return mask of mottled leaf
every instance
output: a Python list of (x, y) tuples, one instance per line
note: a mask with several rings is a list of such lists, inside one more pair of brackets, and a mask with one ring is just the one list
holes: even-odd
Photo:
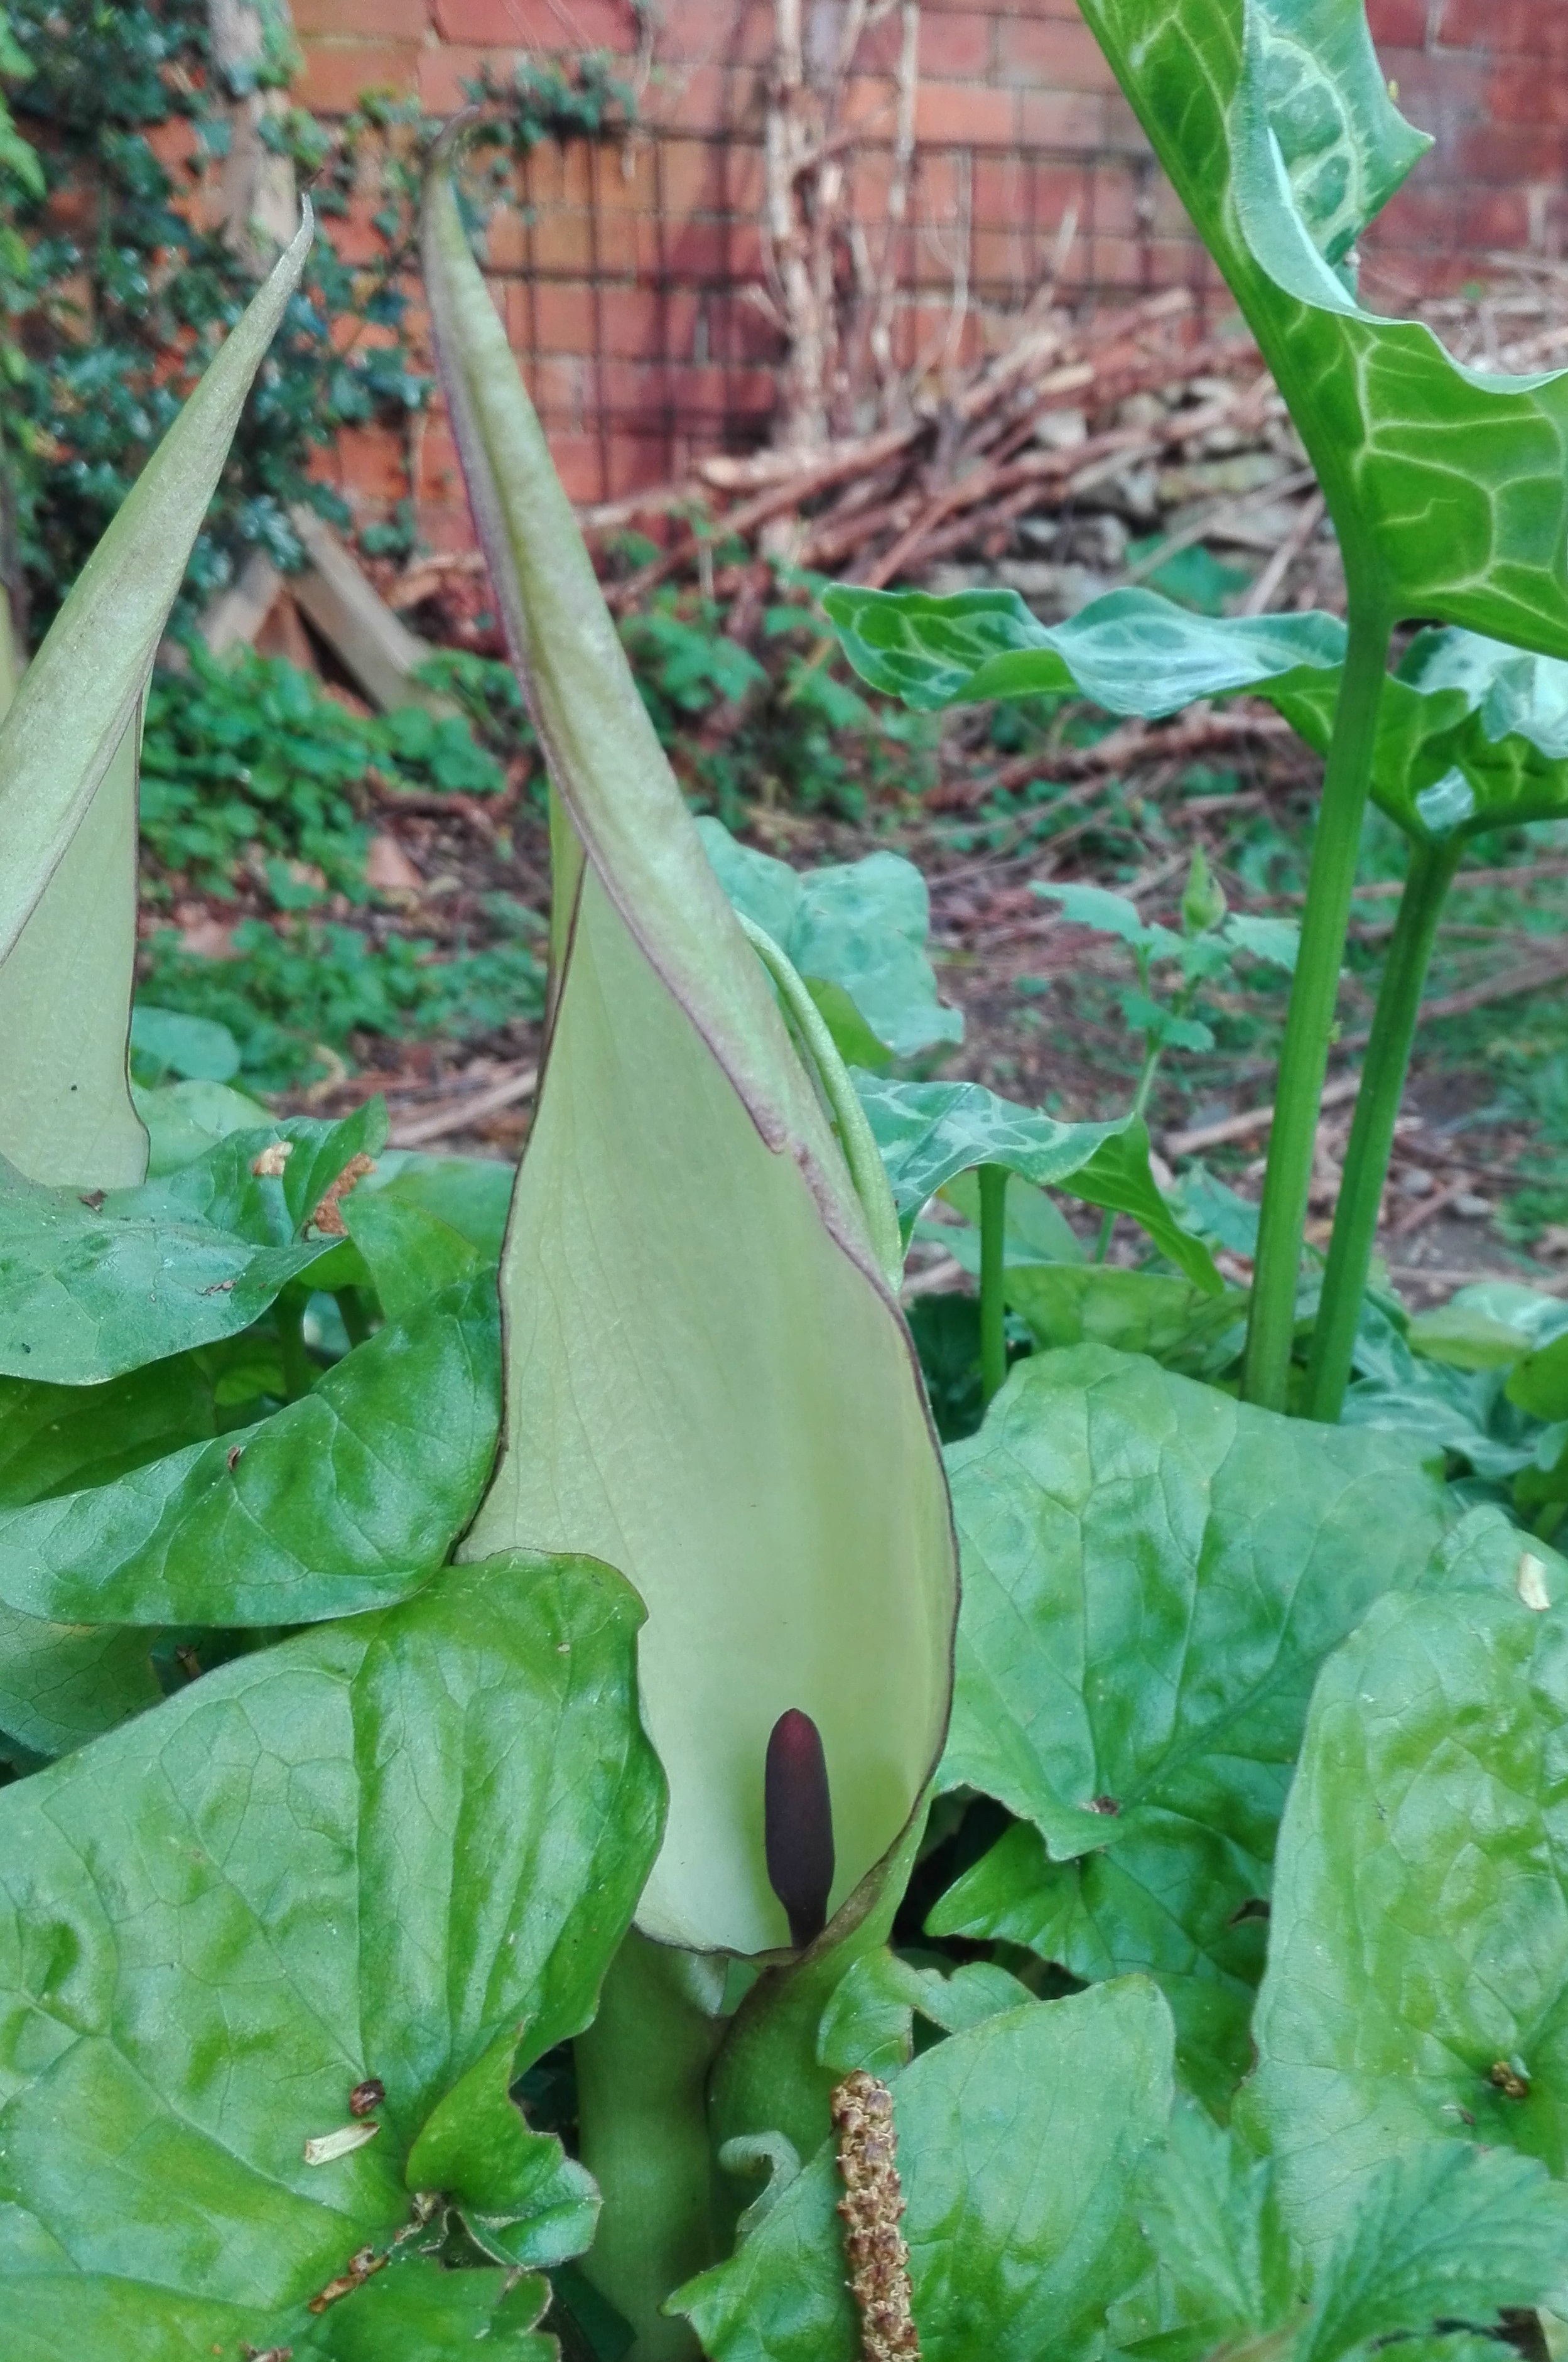
[(1357, 0), (1083, 0), (1083, 12), (1206, 244), (1224, 272), (1289, 406), (1322, 484), (1353, 586), (1392, 617), (1432, 619), (1568, 657), (1568, 376), (1507, 379), (1455, 364), (1426, 326), (1380, 317), (1359, 307), (1353, 291), (1356, 242), (1430, 143), (1397, 115)]
[(931, 921), (925, 880), (913, 863), (882, 850), (854, 862), (799, 872), (784, 862), (738, 844), (718, 820), (699, 819), (697, 826), (709, 858), (731, 903), (774, 938), (802, 977), (844, 990), (878, 1043), (898, 1057), (963, 1038), (962, 1014), (940, 1004), (926, 947)]
[(823, 604), (853, 666), (874, 687), (924, 711), (955, 702), (1056, 693), (1079, 695), (1120, 716), (1162, 717), (1203, 698), (1237, 691), (1299, 670), (1338, 668), (1346, 640), (1342, 622), (1323, 613), (1227, 620), (1206, 618), (1141, 588), (1112, 590), (1059, 626), (1043, 625), (1016, 590), (987, 588), (942, 597), (917, 591), (882, 591), (836, 584), (823, 593)]

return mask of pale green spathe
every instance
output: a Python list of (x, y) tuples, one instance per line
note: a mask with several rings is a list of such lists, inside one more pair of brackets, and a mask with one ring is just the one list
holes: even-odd
[(221, 348), (88, 561), (16, 693), (0, 729), (0, 834), (7, 852), (0, 876), (0, 1153), (34, 1180), (108, 1188), (135, 1185), (146, 1171), (147, 1138), (130, 1103), (126, 1057), (135, 949), (138, 713), (155, 654), (250, 386), (300, 277), (314, 229), (308, 207), (298, 235)]
[(112, 1189), (136, 1186), (146, 1175), (149, 1139), (130, 1100), (127, 1049), (137, 937), (137, 718), (133, 716), (84, 815), (40, 899), (0, 966), (0, 1155), (39, 1184)]
[(770, 985), (723, 897), (638, 696), (440, 169), (426, 196), (425, 272), (439, 356), (476, 513), (556, 787), (587, 856), (536, 1118), (517, 1187), (502, 1271), (506, 1396), (501, 1468), (465, 1550), (481, 1556), (521, 1536), (565, 1535), (630, 1576), (649, 1609), (641, 1655), (644, 1713), (671, 1786), (668, 1836), (638, 1913), (646, 1933), (692, 1948), (767, 1949), (788, 1940), (762, 1860), (763, 1764), (769, 1729), (788, 1705), (809, 1712), (823, 1730), (836, 1817), (839, 1905), (890, 1848), (922, 1795), (945, 1727), (956, 1576), (945, 1487), (911, 1349), (838, 1145), (785, 1031)]

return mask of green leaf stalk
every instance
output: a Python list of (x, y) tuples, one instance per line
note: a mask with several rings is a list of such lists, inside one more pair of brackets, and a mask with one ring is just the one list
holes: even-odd
[(1400, 1104), (1420, 1012), (1423, 988), (1444, 902), (1463, 850), (1462, 839), (1414, 844), (1375, 1008), (1347, 1151), (1309, 1364), (1306, 1406), (1309, 1417), (1335, 1423), (1343, 1406)]

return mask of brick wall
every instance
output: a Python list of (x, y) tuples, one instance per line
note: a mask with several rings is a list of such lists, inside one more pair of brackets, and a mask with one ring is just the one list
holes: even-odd
[[(758, 281), (763, 83), (772, 31), (770, 0), (655, 0), (657, 33), (639, 135), (624, 149), (540, 149), (525, 168), (521, 206), (497, 212), (489, 233), (488, 266), (569, 490), (582, 502), (612, 499), (677, 471), (694, 448), (744, 448), (767, 438), (778, 338), (747, 289)], [(1069, 210), (1077, 220), (1064, 280), (1085, 299), (1185, 281), (1209, 301), (1215, 282), (1072, 0), (922, 0), (915, 169), (907, 228), (898, 242), (900, 358), (907, 363), (941, 348), (963, 285), (962, 352), (971, 353), (1037, 283)], [(1393, 309), (1414, 294), (1486, 274), (1496, 250), (1559, 254), (1568, 235), (1568, 0), (1368, 0), (1381, 54), (1408, 115), (1437, 136), (1438, 149), (1379, 225), (1365, 280), (1370, 300)], [(627, 0), (293, 0), (305, 61), (301, 97), (321, 115), (346, 111), (367, 86), (415, 91), (433, 112), (454, 109), (486, 66), (503, 80), (518, 52), (603, 49), (634, 58), (638, 27)], [(427, 532), (438, 541), (467, 535), (449, 447), (438, 418), (424, 435), (419, 491)], [(886, 168), (889, 84), (869, 72), (850, 95), (867, 133), (849, 162), (869, 188)], [(343, 454), (347, 489), (374, 501), (391, 490), (387, 455), (364, 437)]]

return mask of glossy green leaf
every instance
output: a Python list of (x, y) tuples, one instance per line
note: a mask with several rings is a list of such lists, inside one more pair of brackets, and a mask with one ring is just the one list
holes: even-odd
[(1146, 2154), (1138, 2170), (1136, 2196), (1138, 2217), (1152, 2253), (1151, 2266), (1138, 2285), (1113, 2307), (1108, 2325), (1113, 2351), (1158, 2362), (1197, 2362), (1220, 2349), (1301, 2321), (1307, 2270), (1283, 2221), (1271, 2161), (1258, 2158), (1185, 2093), (1177, 2095), (1165, 2140)]
[(1191, 1375), (1217, 1374), (1237, 1358), (1245, 1334), (1246, 1298), (1239, 1290), (1213, 1296), (1178, 1276), (1103, 1264), (1008, 1266), (1004, 1282), (1007, 1303), (1025, 1320), (1037, 1345), (1045, 1349), (1088, 1344), (1110, 1347), (1120, 1352), (1143, 1354)]
[(376, 1167), (356, 1194), (361, 1205), (378, 1196), (424, 1208), (468, 1239), (487, 1263), (499, 1261), (515, 1177), (515, 1166), (500, 1159), (435, 1155), (394, 1149), (377, 1152)]
[(855, 1079), (905, 1226), (927, 1201), (955, 1177), (983, 1164), (1000, 1164), (1033, 1186), (1058, 1185), (1082, 1170), (1097, 1149), (1125, 1123), (1065, 1123), (1005, 1099), (973, 1082), (903, 1083), (861, 1074)]
[(942, 597), (917, 591), (882, 591), (836, 584), (823, 593), (823, 604), (852, 665), (872, 686), (927, 712), (956, 702), (1045, 694), (1077, 694), (1120, 716), (1162, 717), (1203, 698), (1235, 692), (1298, 671), (1339, 667), (1346, 639), (1342, 622), (1322, 613), (1234, 619), (1208, 619), (1142, 588), (1112, 590), (1060, 625), (1044, 626), (1014, 590), (975, 590)]
[(909, 2063), (915, 2016), (948, 2033), (959, 2033), (1031, 2001), (1029, 1990), (1007, 1970), (986, 1961), (970, 1962), (946, 1972), (938, 1968), (922, 1968), (900, 1954), (882, 1948), (858, 1958), (834, 1989), (820, 2024), (817, 2044), (819, 2060), (839, 2076), (859, 2069), (885, 2079)]
[(1228, 278), (1317, 467), (1356, 594), (1391, 616), (1438, 620), (1568, 657), (1568, 377), (1501, 378), (1455, 364), (1426, 326), (1379, 317), (1358, 307), (1351, 281), (1356, 242), (1430, 142), (1399, 117), (1376, 60), (1360, 0), (1083, 0), (1084, 14), (1204, 241)]
[(220, 1374), (215, 1361), (190, 1353), (138, 1369), (98, 1385), (65, 1386), (0, 1378), (0, 1513), (56, 1495), (105, 1484), (193, 1440), (211, 1437), (217, 1429), (215, 1400)]
[(929, 898), (924, 879), (915, 865), (889, 852), (878, 851), (855, 862), (798, 872), (787, 863), (738, 844), (718, 820), (700, 818), (696, 825), (715, 872), (733, 905), (769, 934), (804, 978), (837, 987), (846, 993), (877, 1040), (897, 1057), (963, 1038), (963, 1015), (940, 1003), (926, 948), (930, 923)]
[(1066, 1123), (1007, 1100), (973, 1082), (909, 1083), (860, 1074), (855, 1079), (906, 1231), (925, 1202), (962, 1173), (987, 1164), (999, 1164), (1033, 1187), (1058, 1187), (1090, 1205), (1129, 1214), (1201, 1290), (1217, 1295), (1224, 1286), (1208, 1249), (1173, 1216), (1152, 1176), (1147, 1126), (1137, 1117), (1109, 1123)]
[(139, 1001), (132, 1013), (129, 1036), (132, 1057), (138, 1065), (151, 1070), (145, 1078), (156, 1085), (168, 1075), (210, 1082), (227, 1083), (239, 1072), (240, 1050), (230, 1029), (218, 1022)]
[(1259, 2064), (1247, 2095), (1248, 2122), (1279, 2156), (1293, 2212), (1310, 2241), (1323, 2241), (1357, 2218), (1373, 2169), (1416, 2143), (1463, 2136), (1539, 2158), (1559, 2177), (1568, 2171), (1568, 1808), (1562, 1773), (1562, 1730), (1568, 1723), (1568, 1621), (1561, 1566), (1516, 1533), (1513, 1583), (1383, 1600), (1321, 1672), (1279, 1846), (1269, 1965), (1254, 2019)]
[(1524, 1352), (1512, 1366), (1505, 1389), (1510, 1402), (1533, 1417), (1555, 1422), (1568, 1418), (1568, 1337), (1560, 1336), (1539, 1349)]
[(140, 703), (161, 635), (252, 381), (297, 285), (314, 230), (308, 206), (299, 234), (235, 326), (143, 471), (63, 604), (0, 724), (0, 834), (8, 849), (0, 888), (0, 1155), (38, 1182), (91, 1188), (129, 1187), (147, 1171), (147, 1140), (130, 1100), (126, 1054), (136, 953), (137, 774)]
[[(1136, 2159), (1163, 2129), (1171, 2106), (1170, 2021), (1155, 1990), (1144, 1979), (1130, 1979), (1070, 1999), (1016, 2009), (943, 2042), (903, 2071), (893, 2087), (914, 2309), (923, 2362), (1037, 2362), (1043, 2352), (1065, 2362), (1097, 2351), (1105, 2309), (1138, 2270), (1142, 2248), (1130, 2204)], [(830, 2143), (791, 2184), (730, 2261), (687, 2286), (671, 2305), (690, 2318), (712, 2362), (852, 2362), (860, 2344), (845, 2281), (836, 2161)]]
[(671, 1784), (668, 1838), (638, 1910), (645, 1932), (689, 1948), (756, 1952), (785, 1943), (788, 1922), (766, 1878), (761, 1776), (769, 1731), (787, 1707), (811, 1714), (824, 1738), (837, 1846), (834, 1909), (855, 1894), (909, 1825), (941, 1747), (949, 1695), (955, 1568), (945, 1486), (911, 1343), (845, 1160), (789, 1036), (767, 976), (727, 902), (647, 717), (438, 160), (425, 196), (425, 277), (448, 404), (494, 586), (557, 793), (559, 844), (575, 834), (583, 854), (575, 904), (558, 911), (558, 940), (568, 944), (540, 1095), (513, 1203), (502, 1279), (507, 1337), (502, 1462), (465, 1550), (476, 1554), (518, 1540), (591, 1551), (623, 1569), (649, 1608), (641, 1666), (646, 1722)]
[[(1419, 633), (1387, 680), (1379, 712), (1372, 779), (1375, 800), (1409, 837), (1425, 844), (1470, 839), (1490, 830), (1557, 818), (1568, 811), (1568, 664), (1457, 629), (1433, 629)], [(1326, 752), (1333, 723), (1337, 678), (1300, 676), (1260, 689), (1318, 752)]]
[[(338, 1125), (292, 1118), (217, 1142), (198, 1161), (141, 1187), (108, 1195), (42, 1188), (0, 1164), (0, 1374), (61, 1384), (91, 1385), (201, 1344), (236, 1334), (259, 1318), (284, 1286), (331, 1251), (333, 1241), (306, 1231), (315, 1208), (353, 1155), (384, 1133), (385, 1109), (373, 1105)], [(293, 1147), (280, 1177), (252, 1172), (257, 1154), (280, 1141)]]
[[(454, 2362), (504, 2305), (503, 2271), (441, 2278), (404, 2255), (441, 2230), (414, 2202), (422, 2148), (437, 2146), (446, 2187), (482, 2232), (491, 2214), (508, 2215), (526, 2165), (560, 2155), (512, 2108), (505, 2146), (481, 2109), (466, 2141), (449, 2103), (504, 2054), (513, 2073), (584, 2023), (658, 1840), (661, 1787), (635, 1701), (635, 1601), (616, 1576), (592, 1563), (515, 1556), (471, 1568), (406, 1607), (356, 1618), (227, 1665), (122, 1731), (0, 1795), (0, 2285), (8, 2354), (178, 2357), (282, 2345), (344, 2362)], [(331, 2137), (353, 2126), (348, 2093), (371, 2076), (386, 2087), (372, 2139), (335, 2155)], [(376, 2261), (399, 2257), (315, 2317), (305, 2308), (366, 2248)]]
[(132, 1083), (132, 1101), (148, 1138), (147, 1176), (157, 1178), (201, 1157), (220, 1140), (236, 1131), (251, 1130), (267, 1123), (269, 1111), (263, 1105), (225, 1084), (188, 1080), (146, 1088)]
[(1112, 2311), (1112, 2343), (1123, 2353), (1183, 2362), (1257, 2339), (1296, 2362), (1329, 2362), (1414, 2339), (1428, 2341), (1424, 2362), (1479, 2362), (1489, 2348), (1463, 2327), (1483, 2328), (1503, 2311), (1536, 2304), (1561, 2286), (1568, 2222), (1568, 2193), (1536, 2164), (1502, 2151), (1482, 2153), (1458, 2141), (1428, 2143), (1389, 2158), (1369, 2180), (1357, 2215), (1312, 2271), (1283, 2219), (1275, 2160), (1256, 2158), (1186, 2099), (1177, 2101), (1167, 2142), (1146, 2158), (1140, 2171), (1140, 2219), (1156, 2259), (1154, 2269)]
[(1084, 1979), (1149, 1968), (1172, 2001), (1185, 2075), (1206, 2098), (1220, 2103), (1247, 2066), (1247, 2017), (1262, 1959), (1275, 1834), (1318, 1665), (1383, 1591), (1424, 1573), (1452, 1517), (1441, 1490), (1398, 1440), (1330, 1429), (1257, 1410), (1139, 1361), (1085, 1347), (1018, 1363), (979, 1432), (947, 1455), (965, 1568), (954, 1721), (939, 1783), (993, 1795), (1024, 1822), (945, 1894), (928, 1923), (934, 1932), (1020, 1941)]
[(157, 1703), (162, 1694), (151, 1661), (149, 1633), (45, 1622), (0, 1606), (0, 1760), (6, 1760), (4, 1740), (15, 1740), (32, 1756), (51, 1757), (66, 1753)]
[(1072, 1195), (1098, 1208), (1129, 1216), (1144, 1231), (1163, 1254), (1204, 1295), (1218, 1297), (1224, 1292), (1224, 1283), (1206, 1245), (1182, 1225), (1166, 1203), (1152, 1174), (1148, 1127), (1141, 1117), (1136, 1117), (1106, 1138), (1075, 1175), (1064, 1185)]
[(0, 1602), (28, 1615), (66, 1622), (233, 1626), (294, 1624), (359, 1612), (406, 1596), (440, 1567), (475, 1511), (492, 1463), (500, 1411), (500, 1346), (493, 1274), (485, 1272), (412, 1305), (320, 1377), (309, 1394), (254, 1425), (184, 1446), (112, 1480), (0, 1511)]
[(1452, 2139), (1414, 2147), (1390, 2159), (1367, 2184), (1356, 2213), (1320, 2268), (1312, 2318), (1296, 2347), (1297, 2362), (1333, 2362), (1353, 2350), (1454, 2319), (1484, 2326), (1500, 2311), (1534, 2305), (1562, 2289), (1568, 2271), (1568, 2189), (1551, 2180), (1539, 2163), (1496, 2150), (1483, 2152)]

